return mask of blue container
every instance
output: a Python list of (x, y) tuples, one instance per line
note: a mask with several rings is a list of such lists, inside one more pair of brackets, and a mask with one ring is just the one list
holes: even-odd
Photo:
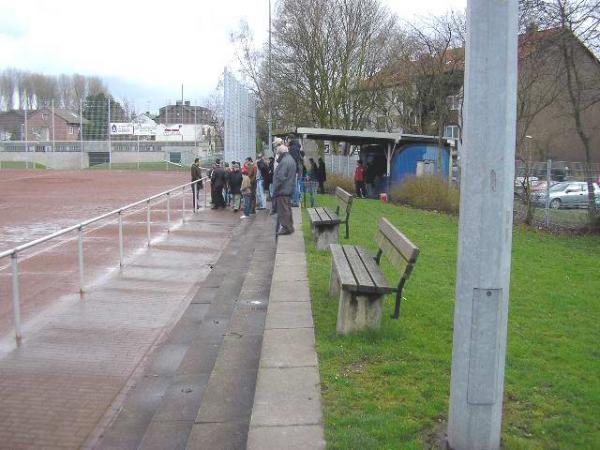
[[(440, 153), (440, 147), (434, 144), (409, 144), (402, 147), (396, 151), (392, 159), (391, 170), (391, 188), (401, 183), (407, 177), (413, 176), (417, 175), (417, 167), (422, 166), (424, 173), (437, 174), (438, 160)], [(450, 154), (450, 149), (442, 147), (441, 152), (442, 176), (447, 179), (449, 174)]]

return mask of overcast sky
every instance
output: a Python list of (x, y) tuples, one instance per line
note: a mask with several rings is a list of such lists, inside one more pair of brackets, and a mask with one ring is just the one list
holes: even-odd
[[(100, 76), (107, 80), (112, 92), (118, 97), (126, 97), (134, 101), (138, 110), (153, 109), (167, 101), (180, 98), (181, 84), (184, 83), (184, 96), (194, 101), (201, 101), (214, 90), (224, 67), (234, 63), (233, 48), (229, 41), (230, 32), (236, 30), (241, 20), (247, 20), (259, 41), (266, 38), (268, 27), (268, 0), (197, 0), (173, 2), (148, 0), (143, 1), (113, 0), (94, 2), (71, 0), (0, 0), (0, 68), (8, 66), (50, 74), (75, 73)], [(443, 14), (451, 8), (462, 11), (466, 6), (466, 0), (382, 0), (393, 12), (406, 19), (422, 16)]]

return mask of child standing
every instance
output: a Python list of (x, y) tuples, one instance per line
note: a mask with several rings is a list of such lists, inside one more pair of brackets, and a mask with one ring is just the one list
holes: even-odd
[(245, 165), (242, 170), (242, 176), (241, 193), (243, 197), (244, 201), (244, 215), (240, 218), (244, 219), (249, 217), (252, 211), (252, 183), (250, 178), (248, 174), (248, 170)]

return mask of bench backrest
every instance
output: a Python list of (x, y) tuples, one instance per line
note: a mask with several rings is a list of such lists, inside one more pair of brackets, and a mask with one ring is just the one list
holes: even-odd
[[(350, 214), (352, 205), (353, 196), (341, 188), (337, 186), (335, 193), (338, 201), (343, 209), (347, 213), (345, 214)], [(339, 213), (339, 206), (338, 208), (338, 215)]]
[(381, 218), (379, 226), (379, 230), (376, 236), (376, 241), (380, 250), (379, 257), (383, 254), (393, 266), (400, 270), (404, 270), (406, 279), (409, 276), (413, 266), (416, 261), (419, 254), (419, 249), (402, 233), (385, 218)]

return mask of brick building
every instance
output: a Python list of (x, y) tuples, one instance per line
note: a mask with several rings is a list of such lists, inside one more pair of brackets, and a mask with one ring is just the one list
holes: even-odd
[[(54, 121), (52, 117), (52, 109), (46, 108), (30, 111), (16, 110), (0, 113), (0, 140), (33, 141), (47, 142), (52, 141), (78, 141), (80, 138), (80, 128), (81, 124), (87, 124), (88, 120), (79, 116), (79, 114), (67, 109), (54, 109)], [(27, 120), (25, 120), (25, 111), (27, 114)]]
[[(529, 146), (530, 158), (536, 160), (586, 161), (585, 151), (574, 120), (565, 81), (564, 69), (558, 44), (560, 39), (566, 39), (573, 52), (577, 75), (582, 78), (585, 89), (581, 94), (585, 107), (581, 117), (582, 125), (589, 137), (592, 149), (592, 162), (600, 163), (600, 101), (593, 102), (600, 97), (600, 60), (570, 32), (557, 29), (538, 30), (533, 28), (519, 36), (519, 117), (518, 130), (526, 130), (522, 134), (530, 137), (526, 143), (523, 139), (518, 145)], [(371, 120), (379, 130), (412, 132), (419, 120), (425, 115), (429, 121), (420, 124), (422, 134), (437, 134), (438, 127), (434, 120), (439, 118), (428, 114), (427, 101), (433, 102), (426, 97), (425, 110), (416, 112), (402, 105), (401, 96), (395, 95), (396, 92), (406, 92), (408, 86), (417, 86), (419, 78), (427, 76), (443, 77), (447, 93), (446, 104), (448, 109), (443, 120), (443, 135), (448, 138), (459, 139), (462, 107), (462, 85), (464, 70), (464, 48), (449, 48), (444, 54), (443, 69), (428, 74), (429, 60), (416, 60), (412, 64), (396, 67), (392, 66), (380, 74), (380, 86), (385, 100), (375, 111)], [(536, 110), (543, 99), (545, 90), (555, 90), (555, 95), (550, 104), (544, 107), (525, 125), (524, 112)]]
[(27, 140), (32, 141), (78, 141), (80, 138), (80, 131), (81, 124), (87, 124), (88, 120), (76, 113), (67, 109), (54, 109), (54, 121), (52, 118), (52, 109), (45, 108), (36, 111), (32, 111), (30, 117), (28, 115)]
[(159, 114), (155, 121), (161, 124), (211, 124), (213, 120), (211, 111), (206, 107), (191, 105), (189, 101), (183, 101), (178, 100), (175, 105), (168, 105), (164, 106), (159, 109)]

